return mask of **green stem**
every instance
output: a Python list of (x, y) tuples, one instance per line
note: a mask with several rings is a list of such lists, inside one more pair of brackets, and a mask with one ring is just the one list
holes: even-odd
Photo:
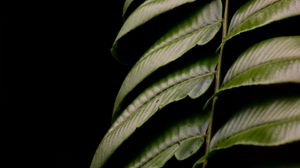
[[(217, 93), (220, 87), (221, 81), (221, 72), (222, 60), (225, 42), (225, 38), (227, 34), (227, 30), (228, 12), (228, 0), (225, 0), (225, 5), (223, 17), (222, 39), (218, 61), (218, 63), (215, 76), (215, 84), (214, 93)], [(208, 161), (209, 147), (212, 135), (212, 130), (213, 120), (214, 114), (216, 110), (216, 104), (218, 97), (219, 96), (215, 96), (213, 99), (212, 106), (212, 111), (210, 115), (209, 124), (206, 139), (205, 160), (203, 164), (203, 168), (205, 168), (207, 165)]]

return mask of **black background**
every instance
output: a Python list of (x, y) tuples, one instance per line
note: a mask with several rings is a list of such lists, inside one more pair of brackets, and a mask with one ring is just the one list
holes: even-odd
[[(75, 2), (64, 4), (52, 4), (43, 17), (39, 18), (36, 29), (40, 35), (37, 39), (37, 43), (42, 42), (37, 46), (41, 47), (40, 51), (41, 59), (38, 66), (45, 70), (45, 73), (40, 74), (43, 86), (40, 93), (45, 99), (48, 109), (55, 114), (54, 120), (49, 124), (56, 128), (54, 133), (55, 151), (55, 168), (85, 168), (89, 166), (94, 153), (103, 136), (110, 126), (112, 109), (114, 100), (122, 81), (136, 58), (124, 60), (129, 64), (121, 64), (112, 57), (110, 50), (112, 44), (122, 23), (122, 19), (121, 15), (123, 0), (109, 0), (99, 2)], [(283, 161), (291, 159), (293, 161), (298, 160), (293, 157), (288, 158), (287, 155), (291, 149), (297, 147), (299, 150), (299, 143), (288, 148), (282, 147), (272, 151), (268, 148), (236, 147), (218, 155), (213, 159), (213, 163), (211, 167), (219, 167), (215, 165), (221, 162), (228, 166), (234, 166), (230, 160), (231, 156), (237, 157), (242, 161), (249, 161), (261, 163), (263, 159), (284, 158)], [(268, 27), (261, 29), (235, 39), (228, 46), (227, 52), (234, 51), (233, 55), (237, 55), (246, 48), (250, 46), (254, 43), (263, 39), (272, 37), (272, 27)], [(146, 34), (141, 30), (137, 30), (133, 39), (124, 39), (122, 43), (130, 46), (127, 48), (121, 46), (120, 52), (124, 52), (130, 58), (131, 54), (137, 57), (144, 51), (147, 46), (147, 39), (142, 44), (130, 43), (141, 34)], [(279, 27), (276, 35), (294, 35), (300, 28), (295, 25), (298, 19), (292, 19), (284, 22), (285, 27), (294, 27), (288, 32), (284, 31), (283, 26)], [(166, 26), (170, 26), (172, 22), (181, 17), (180, 12), (166, 24), (161, 21), (157, 21), (158, 23)], [(173, 159), (168, 167), (185, 167), (183, 163), (178, 163)], [(147, 32), (152, 32), (153, 26), (150, 24), (145, 26)], [(154, 40), (160, 32), (156, 34), (147, 34), (149, 38)], [(228, 66), (235, 57), (228, 57)], [(157, 129), (159, 129), (162, 120), (156, 122)], [(133, 146), (138, 146), (138, 141), (133, 141)], [(162, 17), (167, 17), (175, 13), (170, 13)], [(168, 68), (176, 68), (177, 64), (171, 66)], [(151, 122), (155, 122), (159, 118), (154, 118)], [(244, 48), (236, 44), (243, 44)], [(166, 116), (173, 113), (166, 112)], [(168, 107), (171, 109), (165, 111), (172, 111), (172, 107)], [(131, 49), (136, 44), (135, 50)], [(117, 156), (125, 156), (121, 153)], [(247, 38), (248, 43), (244, 44)], [(173, 110), (178, 108), (173, 106)], [(270, 153), (274, 154), (271, 158)], [(256, 97), (255, 93), (252, 97)], [(224, 69), (229, 68), (225, 66)]]
[(89, 167), (93, 155), (104, 134), (109, 129), (112, 109), (114, 100), (124, 74), (127, 69), (116, 61), (110, 54), (110, 48), (122, 21), (121, 14), (122, 9), (120, 0), (108, 1), (86, 2), (71, 2), (67, 4), (58, 4), (49, 12), (41, 23), (44, 31), (41, 35), (46, 46), (44, 46), (49, 54), (46, 54), (47, 59), (45, 63), (50, 79), (46, 79), (48, 88), (44, 88), (49, 95), (50, 105), (49, 109), (55, 113), (54, 122), (50, 124), (56, 128), (54, 133), (55, 141), (55, 168), (84, 168)]
[[(180, 14), (189, 11), (184, 9), (177, 13), (171, 12), (163, 16), (163, 21), (157, 20), (136, 31), (131, 39), (124, 39), (122, 43), (129, 47), (121, 48), (120, 52), (128, 64), (121, 64), (112, 57), (110, 50), (112, 44), (122, 23), (121, 15), (123, 0), (109, 0), (94, 2), (54, 2), (47, 4), (32, 4), (34, 10), (26, 9), (31, 15), (18, 15), (23, 21), (9, 35), (8, 21), (16, 21), (2, 16), (1, 45), (6, 50), (1, 50), (1, 95), (5, 97), (0, 101), (11, 109), (1, 114), (11, 113), (13, 121), (20, 120), (15, 125), (16, 131), (23, 130), (19, 136), (14, 130), (8, 131), (12, 134), (17, 134), (16, 143), (9, 147), (13, 157), (17, 158), (29, 156), (35, 162), (39, 162), (37, 158), (44, 158), (48, 150), (54, 151), (50, 160), (37, 167), (50, 167), (63, 168), (88, 168), (97, 147), (110, 125), (111, 114), (115, 97), (123, 79), (136, 59), (163, 31), (159, 32), (156, 28), (164, 30), (171, 26), (177, 19), (184, 18)], [(251, 164), (267, 162), (300, 162), (298, 156), (300, 144), (295, 143), (274, 148), (245, 146), (237, 146), (225, 151), (221, 151), (212, 157), (209, 167), (246, 167)], [(225, 52), (230, 53), (226, 59), (227, 64), (223, 67), (225, 71), (240, 52), (257, 42), (274, 36), (293, 35), (299, 35), (299, 17), (295, 17), (242, 35), (229, 43)], [(151, 135), (147, 132), (149, 124), (155, 131), (164, 125), (172, 124), (171, 120), (180, 120), (182, 114), (180, 110), (194, 106), (198, 110), (198, 102), (188, 100), (167, 107), (161, 114), (150, 120), (143, 130), (137, 131), (137, 135), (142, 135), (144, 141)], [(276, 94), (278, 90), (289, 93), (299, 89), (299, 85), (279, 85), (269, 89), (262, 87), (254, 88), (249, 90), (240, 89), (226, 97), (227, 102), (224, 106), (236, 106), (236, 102), (230, 100), (235, 95), (241, 96), (250, 94), (251, 99), (256, 99), (263, 92), (268, 92)], [(20, 68), (16, 70), (18, 75), (24, 75), (15, 84), (14, 92), (20, 88), (25, 90), (14, 95), (12, 102), (8, 97), (8, 86), (12, 83), (10, 79), (19, 77), (8, 73), (13, 72), (5, 61), (9, 52), (13, 62), (21, 61)], [(148, 142), (135, 141), (133, 137), (127, 152), (116, 154), (114, 159), (109, 162), (114, 163), (123, 162), (126, 155), (135, 153), (135, 148)], [(166, 167), (189, 167), (202, 155), (198, 155), (185, 162), (178, 162), (173, 158)], [(28, 138), (30, 129), (37, 130), (26, 145), (30, 146), (20, 154), (19, 143), (23, 137)], [(8, 48), (6, 43), (10, 40), (14, 41), (23, 47)], [(33, 144), (42, 151), (33, 152), (37, 157), (31, 155)], [(226, 113), (216, 117), (216, 120), (228, 117)], [(134, 44), (134, 38), (144, 38), (145, 34), (145, 39)], [(172, 64), (168, 68), (177, 68), (177, 64)], [(23, 128), (23, 122), (32, 126)], [(46, 133), (46, 142), (40, 139)], [(239, 7), (238, 1), (230, 4)], [(18, 51), (22, 54), (13, 55), (14, 51)], [(214, 46), (217, 40), (208, 45)], [(143, 0), (136, 0), (138, 4)], [(174, 13), (177, 17), (171, 17)], [(169, 120), (169, 116), (174, 116)], [(6, 128), (11, 126), (5, 125)]]
[(7, 94), (8, 92), (5, 80), (4, 79), (4, 73), (5, 75), (4, 66), (4, 32), (5, 32), (4, 30), (7, 24), (7, 18), (6, 16), (2, 16), (1, 19), (1, 39), (0, 37), (1, 41), (1, 61), (0, 59), (1, 65), (1, 81), (0, 79), (1, 83), (1, 106), (2, 104), (6, 104), (8, 103), (8, 99)]

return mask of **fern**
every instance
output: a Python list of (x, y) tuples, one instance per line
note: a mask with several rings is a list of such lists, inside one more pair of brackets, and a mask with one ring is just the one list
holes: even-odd
[[(238, 45), (245, 49), (230, 65), (226, 59), (230, 53), (226, 50), (228, 45), (237, 38), (253, 31), (262, 29), (267, 26), (275, 26), (274, 22), (279, 23), (289, 18), (299, 19), (300, 13), (300, 0), (249, 0), (235, 11), (229, 6), (236, 1), (222, 0), (211, 0), (201, 3), (194, 0), (145, 0), (128, 16), (116, 38), (112, 48), (113, 52), (118, 49), (117, 43), (122, 39), (134, 34), (135, 29), (166, 13), (175, 11), (185, 5), (194, 6), (192, 14), (185, 19), (179, 22), (148, 49), (132, 67), (121, 87), (115, 101), (113, 113), (115, 120), (97, 149), (90, 168), (99, 168), (104, 166), (117, 150), (137, 129), (141, 129), (153, 116), (160, 115), (161, 109), (174, 105), (179, 101), (195, 99), (198, 111), (194, 116), (173, 125), (151, 143), (137, 156), (128, 161), (124, 167), (163, 167), (173, 156), (180, 161), (190, 158), (196, 153), (201, 157), (194, 161), (194, 167), (208, 167), (210, 158), (221, 149), (226, 149), (236, 145), (277, 146), (300, 141), (300, 36), (299, 32), (293, 33), (288, 36), (271, 36), (267, 38), (258, 40), (249, 48), (247, 42)], [(260, 86), (264, 86), (275, 92), (272, 97), (269, 92), (259, 95), (265, 99), (251, 100), (244, 105), (236, 109), (232, 107), (233, 115), (225, 119), (224, 123), (215, 123), (214, 119), (223, 112), (220, 104), (237, 99), (244, 99), (247, 95), (229, 100), (224, 100), (223, 95), (236, 91), (242, 88), (246, 90), (256, 90)], [(162, 68), (178, 62), (185, 66), (175, 71), (155, 82), (150, 86), (144, 86), (145, 90), (139, 93), (131, 103), (126, 104), (125, 100), (131, 92), (138, 92), (133, 90), (157, 72), (162, 72)], [(279, 93), (273, 86), (294, 84), (293, 93)], [(198, 55), (196, 63), (191, 64), (187, 61), (189, 52)], [(125, 13), (134, 0), (126, 0), (124, 5), (123, 14)], [(211, 50), (215, 53), (200, 52), (206, 48)], [(215, 40), (219, 44), (211, 47), (210, 43)], [(198, 48), (195, 52), (190, 52)], [(128, 106), (123, 108), (123, 104)]]

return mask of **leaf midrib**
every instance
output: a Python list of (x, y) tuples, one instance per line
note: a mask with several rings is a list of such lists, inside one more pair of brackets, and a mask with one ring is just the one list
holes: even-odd
[(295, 60), (300, 60), (300, 58), (295, 56), (299, 56), (297, 55), (293, 55), (293, 56), (286, 58), (279, 58), (274, 60), (270, 60), (265, 62), (263, 62), (259, 64), (253, 65), (255, 66), (250, 66), (250, 67), (238, 73), (231, 78), (227, 80), (228, 81), (224, 83), (223, 86), (226, 86), (227, 83), (241, 76), (245, 73), (254, 69), (270, 64), (275, 64), (279, 62), (279, 63), (283, 62), (287, 62)]
[[(141, 62), (149, 57), (149, 55), (151, 55), (156, 52), (168, 46), (181, 40), (186, 38), (191, 35), (200, 31), (205, 27), (212, 26), (217, 24), (221, 21), (219, 20), (211, 24), (207, 24), (201, 27), (197, 28), (196, 28), (185, 34), (176, 38), (173, 40), (163, 45), (152, 51), (148, 53), (145, 53), (147, 54), (138, 61), (139, 62)], [(151, 49), (152, 48), (148, 49), (151, 50)], [(158, 43), (157, 45), (159, 45)]]
[[(250, 127), (248, 127), (237, 132), (235, 132), (230, 136), (223, 138), (223, 142), (225, 139), (225, 141), (229, 139), (233, 138), (240, 135), (241, 134), (249, 132), (255, 129), (258, 129), (263, 127), (270, 126), (278, 125), (287, 123), (300, 120), (300, 115), (295, 117), (295, 116), (283, 119), (279, 119), (271, 121), (258, 124), (254, 125)], [(218, 145), (215, 145), (215, 147), (218, 147)], [(214, 148), (212, 145), (212, 149)], [(219, 144), (218, 142), (217, 144)], [(222, 141), (221, 142), (222, 144)]]
[[(279, 1), (273, 2), (267, 5), (259, 10), (254, 12), (246, 18), (240, 22), (241, 23), (236, 26), (241, 25), (248, 21), (249, 19), (250, 18), (254, 16), (259, 14), (261, 11), (266, 9), (270, 7), (272, 7), (272, 5), (276, 5), (274, 4), (279, 3), (283, 1), (281, 0), (277, 0)], [(229, 32), (232, 32), (237, 31), (235, 30), (239, 27), (234, 26), (237, 27), (233, 29)]]
[(187, 78), (183, 80), (177, 82), (164, 89), (163, 89), (160, 91), (155, 95), (154, 95), (146, 101), (143, 103), (138, 107), (137, 107), (135, 111), (131, 112), (128, 116), (124, 118), (124, 120), (119, 123), (119, 124), (115, 126), (113, 130), (109, 131), (109, 133), (116, 129), (119, 126), (129, 118), (134, 113), (140, 109), (144, 106), (149, 103), (154, 99), (160, 95), (165, 91), (170, 89), (175, 86), (188, 81), (191, 80), (195, 79), (196, 78), (204, 77), (212, 75), (216, 72), (213, 71), (211, 72), (207, 72), (195, 75), (196, 76), (192, 76), (189, 78)]
[[(169, 145), (162, 150), (158, 152), (158, 153), (154, 155), (150, 158), (148, 159), (149, 160), (141, 164), (142, 165), (137, 168), (139, 168), (143, 166), (153, 159), (154, 158), (156, 158), (154, 157), (166, 150), (170, 147), (176, 144), (177, 143), (180, 147), (180, 141), (183, 141), (192, 137), (194, 137), (198, 135), (197, 133), (192, 135), (191, 135), (187, 137), (181, 139)], [(205, 137), (205, 135), (201, 135), (201, 136), (198, 137), (201, 138)]]
[[(127, 20), (128, 20), (133, 16), (137, 14), (136, 12), (141, 11), (146, 7), (153, 4), (158, 3), (160, 3), (158, 2), (163, 0), (153, 0), (151, 1), (146, 2), (148, 1), (146, 1), (137, 8), (135, 10), (133, 13), (131, 13)], [(158, 16), (156, 13), (155, 15), (151, 15), (150, 19), (151, 17), (151, 19)], [(130, 31), (126, 31), (127, 33), (125, 33), (121, 36), (118, 38), (119, 39), (123, 36), (128, 33)], [(131, 28), (128, 30), (132, 30), (138, 27), (136, 26), (135, 25), (133, 29)], [(195, 1), (195, 0), (191, 2), (187, 2), (190, 3), (191, 3)], [(145, 23), (145, 21), (144, 21), (140, 23)], [(175, 8), (179, 7), (180, 6), (176, 6)], [(163, 13), (166, 12), (165, 10)], [(115, 40), (117, 41), (119, 40)]]

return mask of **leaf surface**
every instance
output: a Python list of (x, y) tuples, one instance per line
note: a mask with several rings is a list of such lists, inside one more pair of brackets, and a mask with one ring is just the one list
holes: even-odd
[(125, 0), (125, 2), (123, 6), (123, 17), (124, 15), (131, 4), (134, 0)]
[(218, 1), (213, 1), (209, 4), (202, 8), (194, 15), (180, 24), (168, 33), (152, 46), (133, 67), (123, 82), (115, 101), (113, 113), (113, 119), (115, 116), (115, 114), (118, 109), (121, 102), (130, 91), (135, 87), (144, 79), (153, 72), (159, 68), (175, 60), (181, 56), (192, 48), (197, 45), (203, 45), (210, 41), (220, 29), (221, 23), (220, 24), (222, 7), (221, 1), (217, 0)]
[(231, 67), (228, 71), (225, 77), (222, 85), (220, 91), (228, 89), (242, 86), (255, 85), (270, 84), (279, 83), (284, 83), (289, 82), (300, 83), (300, 36), (294, 36), (292, 37), (279, 37), (263, 41), (255, 45), (243, 53)]
[[(180, 146), (179, 147), (176, 151), (175, 156), (177, 160), (184, 160), (188, 158), (194, 154), (199, 150), (202, 145), (204, 141), (204, 132), (203, 135), (199, 136), (194, 136), (185, 140), (180, 142)], [(207, 129), (206, 127), (205, 131)]]
[(229, 26), (228, 30), (228, 34), (225, 40), (227, 40), (241, 33), (261, 27), (270, 23), (290, 17), (300, 15), (300, 0), (251, 0), (240, 8), (234, 15)]
[(174, 144), (174, 145), (168, 148), (157, 156), (158, 157), (155, 157), (144, 165), (143, 164), (142, 168), (159, 168), (163, 167), (166, 162), (173, 157), (174, 153), (177, 149), (179, 145), (178, 144)]
[[(194, 116), (183, 121), (173, 126), (169, 129), (165, 135), (159, 137), (157, 141), (150, 145), (150, 147), (143, 152), (138, 158), (129, 164), (128, 168), (143, 168), (148, 167), (144, 165), (149, 165), (149, 162), (151, 163), (150, 165), (158, 165), (163, 166), (165, 162), (162, 164), (155, 164), (156, 160), (161, 158), (166, 153), (167, 156), (165, 161), (169, 160), (174, 154), (178, 160), (183, 160), (189, 157), (195, 153), (201, 146), (203, 142), (203, 137), (206, 132), (208, 124), (208, 115), (197, 115), (199, 116)], [(177, 146), (175, 150), (169, 149), (174, 147), (175, 144)]]
[(215, 66), (217, 61), (216, 56), (211, 56), (185, 69), (167, 77), (146, 90), (131, 103), (116, 120), (108, 132), (104, 137), (97, 150), (92, 163), (92, 167), (95, 168), (101, 167), (110, 156), (121, 144), (125, 140), (139, 127), (144, 123), (161, 108), (172, 102), (180, 100), (188, 96), (192, 98), (196, 98), (200, 96), (208, 89), (212, 82), (214, 77), (214, 72)]
[(241, 144), (248, 145), (269, 146), (273, 146), (280, 145), (300, 140), (300, 96), (298, 95), (296, 96), (282, 97), (262, 102), (257, 102), (255, 105), (251, 104), (243, 108), (235, 115), (220, 129), (217, 132), (213, 137), (210, 146), (210, 151), (220, 149), (231, 147), (231, 146)]
[(192, 2), (196, 0), (171, 0), (173, 1), (167, 0), (147, 0), (136, 9), (126, 20), (119, 32), (115, 40), (115, 43), (122, 37), (129, 32), (134, 29), (150, 20), (155, 17), (163, 13), (173, 9), (184, 4)]

